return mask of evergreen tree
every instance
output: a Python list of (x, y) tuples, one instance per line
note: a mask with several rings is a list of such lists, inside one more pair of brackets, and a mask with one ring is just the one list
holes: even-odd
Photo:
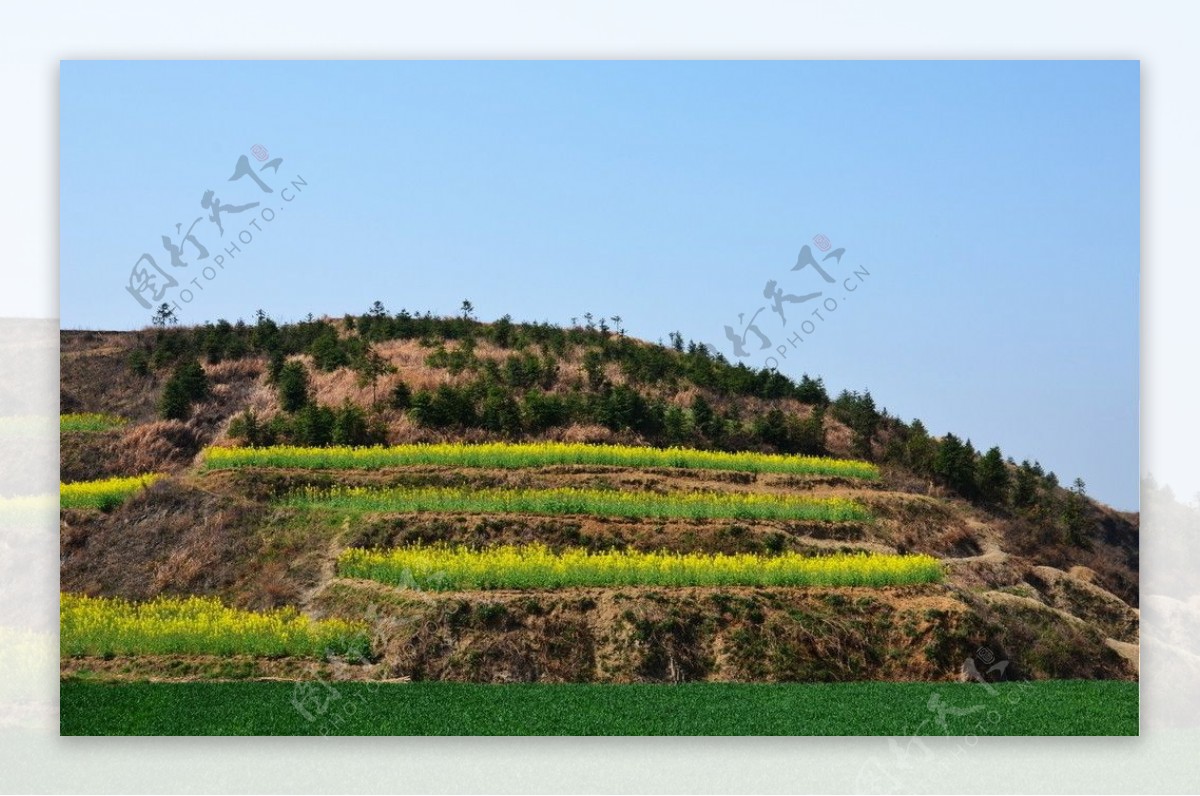
[(702, 394), (696, 394), (693, 399), (691, 407), (692, 418), (695, 428), (715, 443), (721, 436), (721, 424), (708, 400)]
[(354, 359), (353, 367), (357, 375), (356, 382), (359, 387), (371, 386), (371, 401), (373, 408), (377, 403), (376, 393), (378, 381), (381, 376), (397, 372), (397, 368), (374, 349), (368, 346)]
[(267, 369), (267, 379), (268, 383), (277, 385), (279, 377), (287, 360), (282, 350), (274, 350), (269, 354)]
[(232, 419), (228, 432), (231, 438), (242, 440), (248, 446), (262, 446), (274, 444), (274, 435), (270, 426), (262, 423), (252, 409), (248, 409)]
[(798, 424), (795, 445), (797, 453), (816, 456), (823, 455), (827, 452), (825, 447), (824, 408), (818, 405), (814, 407), (810, 415)]
[(980, 458), (976, 467), (976, 481), (980, 498), (986, 503), (999, 506), (1007, 504), (1010, 481), (1010, 474), (999, 447), (992, 447), (986, 454)]
[(251, 345), (258, 351), (273, 355), (278, 354), (282, 357), (281, 338), (279, 326), (260, 309), (255, 326), (250, 333)]
[(760, 415), (754, 420), (752, 432), (758, 441), (774, 448), (780, 453), (794, 453), (794, 448), (786, 416), (779, 408), (769, 410), (765, 415)]
[(553, 427), (569, 424), (571, 417), (571, 412), (564, 399), (556, 395), (545, 393), (535, 390), (529, 390), (523, 398), (523, 415), (527, 426), (531, 432), (538, 433)]
[(521, 415), (519, 406), (509, 393), (499, 388), (494, 388), (489, 389), (483, 400), (480, 410), (480, 423), (486, 429), (512, 436), (521, 433)]
[(128, 364), (132, 372), (138, 376), (149, 376), (151, 372), (150, 365), (150, 358), (147, 352), (144, 348), (139, 347), (132, 350), (128, 358)]
[(191, 406), (180, 383), (173, 379), (167, 382), (159, 403), (160, 416), (165, 419), (186, 420)]
[(410, 408), (412, 403), (412, 394), (410, 389), (406, 383), (398, 380), (391, 390), (389, 397), (389, 406), (394, 409), (401, 410), (405, 410)]
[(191, 359), (177, 365), (172, 375), (164, 386), (164, 391), (159, 404), (161, 416), (165, 419), (183, 420), (187, 418), (191, 405), (204, 399), (208, 394), (208, 381), (203, 368), (198, 361)]
[(825, 386), (821, 378), (811, 379), (806, 372), (802, 375), (800, 383), (795, 388), (795, 398), (804, 403), (823, 407), (827, 406), (830, 402)]
[(851, 448), (854, 455), (864, 459), (873, 459), (872, 443), (882, 418), (868, 389), (861, 394), (856, 392), (844, 390), (832, 404), (834, 416), (852, 431)]
[(976, 490), (975, 478), (974, 449), (970, 442), (963, 443), (955, 434), (947, 433), (938, 446), (934, 460), (933, 471), (946, 485), (963, 497), (971, 499), (975, 496)]
[(1013, 493), (1013, 505), (1020, 509), (1028, 508), (1034, 505), (1037, 501), (1040, 477), (1028, 460), (1023, 460), (1017, 469)]
[(314, 366), (321, 371), (330, 372), (348, 364), (348, 357), (340, 343), (336, 333), (332, 326), (325, 325), (324, 329), (317, 336), (309, 348), (309, 352), (313, 359)]
[(914, 419), (908, 430), (904, 453), (905, 463), (916, 473), (927, 476), (934, 474), (934, 466), (935, 458), (938, 448), (937, 442), (931, 438), (922, 422), (918, 419)]
[(292, 361), (284, 364), (280, 370), (276, 383), (277, 390), (281, 408), (289, 413), (298, 411), (309, 402), (310, 385), (307, 370), (301, 362)]
[(362, 409), (347, 399), (335, 414), (334, 420), (331, 430), (331, 442), (336, 445), (366, 445), (370, 440), (366, 414)]
[(173, 326), (178, 323), (178, 319), (173, 309), (170, 304), (163, 302), (156, 310), (151, 319), (153, 326), (162, 329), (169, 325)]
[(333, 430), (336, 419), (335, 413), (328, 407), (313, 403), (306, 403), (296, 414), (292, 424), (293, 434), (297, 444), (308, 446), (323, 446), (331, 443), (333, 436)]
[(198, 361), (190, 360), (183, 363), (175, 370), (175, 377), (181, 382), (186, 398), (192, 402), (198, 402), (206, 398), (209, 393), (209, 384), (205, 371)]
[(414, 419), (422, 425), (435, 428), (464, 428), (478, 425), (474, 399), (468, 389), (442, 384), (434, 393), (419, 391), (413, 396), (411, 412)]
[(1063, 509), (1062, 519), (1066, 529), (1067, 538), (1070, 543), (1081, 548), (1091, 549), (1091, 541), (1088, 535), (1090, 523), (1087, 515), (1086, 496), (1086, 488), (1082, 478), (1076, 478), (1072, 487), (1068, 490)]
[(689, 436), (686, 413), (678, 406), (673, 404), (666, 409), (664, 416), (664, 436), (669, 445), (678, 445), (687, 441)]
[(593, 390), (598, 391), (604, 389), (608, 382), (604, 369), (603, 355), (595, 349), (587, 351), (584, 355), (582, 364), (588, 381), (588, 386)]

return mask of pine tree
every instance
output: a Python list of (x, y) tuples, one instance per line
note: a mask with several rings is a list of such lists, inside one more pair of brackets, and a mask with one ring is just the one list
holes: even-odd
[(914, 419), (908, 430), (904, 454), (906, 464), (916, 473), (927, 476), (934, 474), (934, 463), (937, 450), (937, 443), (931, 438), (922, 422), (918, 419)]
[(980, 459), (976, 467), (976, 481), (980, 498), (986, 503), (999, 506), (1007, 503), (1010, 483), (1010, 474), (999, 447), (993, 447)]
[(698, 394), (693, 398), (691, 409), (693, 422), (697, 430), (714, 442), (720, 437), (719, 430), (719, 422), (711, 405), (702, 395)]
[(394, 409), (403, 410), (410, 408), (412, 401), (412, 394), (410, 389), (404, 381), (398, 381), (393, 387), (390, 393), (389, 400), (390, 407)]
[(277, 383), (277, 390), (282, 410), (288, 412), (296, 412), (308, 404), (310, 391), (308, 373), (303, 364), (297, 361), (292, 361), (284, 364), (279, 372)]
[(964, 498), (971, 499), (976, 495), (974, 449), (970, 442), (963, 443), (956, 435), (948, 432), (938, 445), (933, 465), (933, 471), (945, 484)]
[(795, 387), (795, 398), (801, 402), (823, 407), (827, 406), (830, 402), (827, 391), (821, 378), (812, 379), (806, 373), (802, 375), (800, 383)]
[(1068, 490), (1062, 517), (1066, 529), (1067, 539), (1071, 544), (1087, 549), (1091, 549), (1091, 541), (1087, 533), (1090, 525), (1086, 509), (1086, 486), (1081, 478), (1076, 478), (1071, 489)]
[(821, 406), (815, 406), (810, 415), (798, 424), (795, 443), (797, 452), (806, 455), (822, 455), (826, 454), (824, 419), (825, 409)]
[(1015, 507), (1023, 509), (1036, 505), (1038, 494), (1038, 485), (1040, 477), (1034, 467), (1028, 460), (1023, 460), (1017, 470), (1013, 494), (1013, 503)]
[(153, 326), (162, 329), (169, 325), (175, 326), (178, 322), (176, 314), (170, 304), (163, 302), (156, 310), (151, 320)]
[(187, 399), (184, 389), (178, 381), (171, 379), (166, 384), (159, 403), (160, 414), (165, 419), (186, 420), (190, 409), (190, 403)]
[(774, 448), (781, 453), (793, 453), (793, 442), (790, 435), (786, 416), (780, 409), (776, 408), (756, 418), (753, 425), (754, 436), (761, 442)]
[(159, 406), (161, 416), (165, 419), (183, 420), (187, 418), (191, 405), (207, 397), (209, 389), (206, 375), (200, 363), (194, 359), (179, 363), (165, 385)]
[(371, 386), (371, 402), (373, 408), (377, 403), (377, 383), (381, 376), (397, 372), (397, 368), (374, 349), (368, 346), (354, 361), (353, 366), (357, 374), (356, 384), (360, 387)]
[(296, 414), (292, 425), (294, 438), (297, 444), (309, 446), (322, 446), (330, 444), (333, 434), (333, 428), (336, 420), (335, 413), (328, 407), (313, 403), (306, 403)]
[(676, 445), (687, 441), (688, 435), (687, 419), (685, 413), (679, 406), (671, 405), (664, 414), (664, 435), (669, 444)]
[(202, 366), (195, 360), (188, 360), (176, 368), (174, 378), (179, 380), (182, 385), (184, 394), (189, 402), (198, 402), (206, 398), (209, 393), (209, 386), (207, 376)]
[(347, 399), (336, 413), (331, 431), (331, 441), (336, 445), (365, 445), (369, 440), (368, 425), (366, 415), (362, 409)]
[(499, 388), (491, 388), (483, 399), (480, 411), (480, 423), (486, 429), (512, 436), (521, 433), (521, 416), (519, 407), (510, 394)]
[(852, 431), (851, 448), (854, 455), (866, 459), (873, 458), (872, 443), (882, 418), (869, 391), (865, 390), (862, 394), (852, 391), (844, 390), (832, 404), (835, 418), (846, 425)]
[(336, 333), (331, 326), (326, 326), (318, 335), (309, 348), (309, 352), (313, 359), (314, 366), (320, 371), (331, 372), (348, 363), (348, 358), (339, 341)]

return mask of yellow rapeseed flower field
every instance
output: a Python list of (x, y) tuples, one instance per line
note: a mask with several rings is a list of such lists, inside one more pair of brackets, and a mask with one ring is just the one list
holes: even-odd
[(60, 484), (60, 507), (65, 508), (93, 508), (107, 511), (123, 502), (136, 491), (149, 485), (161, 478), (161, 474), (145, 474), (131, 477), (116, 477), (91, 481), (66, 483)]
[(262, 613), (232, 609), (213, 598), (190, 596), (185, 598), (163, 597), (141, 603), (63, 593), (60, 599), (60, 647), (62, 656), (140, 655), (145, 654), (196, 654), (321, 657), (332, 655), (366, 656), (369, 652), (369, 633), (365, 624), (333, 620), (313, 620), (290, 607)]
[(768, 520), (865, 521), (871, 516), (862, 505), (846, 498), (815, 498), (802, 496), (712, 492), (682, 492), (666, 494), (578, 488), (526, 489), (396, 488), (337, 487), (326, 489), (307, 487), (284, 499), (285, 504), (306, 508), (331, 508), (348, 511), (512, 513), (550, 515), (589, 515), (627, 517)]
[(496, 442), (479, 444), (456, 443), (403, 445), (388, 447), (322, 447), (312, 448), (281, 446), (258, 448), (213, 447), (206, 450), (203, 461), (206, 469), (255, 467), (326, 469), (375, 469), (411, 465), (432, 465), (481, 468), (524, 468), (557, 465), (598, 465), (628, 467), (668, 467), (766, 473), (839, 476), (848, 478), (875, 479), (879, 477), (878, 468), (868, 462), (817, 457), (738, 452), (705, 451), (693, 449), (549, 442), (515, 443)]
[(599, 552), (571, 549), (556, 553), (538, 544), (525, 546), (504, 546), (479, 550), (444, 546), (410, 546), (387, 550), (346, 549), (338, 558), (338, 574), (343, 577), (362, 578), (407, 588), (436, 590), (640, 586), (885, 586), (939, 582), (944, 574), (938, 559), (925, 555), (842, 554), (823, 556), (807, 556), (791, 553), (776, 556), (657, 552), (652, 553), (618, 550)]

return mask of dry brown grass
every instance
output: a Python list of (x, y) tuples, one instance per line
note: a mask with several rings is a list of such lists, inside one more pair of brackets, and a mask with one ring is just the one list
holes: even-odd
[(966, 526), (950, 527), (935, 543), (942, 554), (957, 557), (974, 556), (982, 552), (978, 541)]
[(201, 441), (190, 426), (177, 420), (161, 420), (129, 427), (117, 440), (114, 447), (115, 469), (119, 474), (130, 475), (155, 472), (174, 472), (188, 466), (200, 449)]
[(382, 661), (393, 676), (472, 682), (769, 682), (875, 680), (953, 681), (960, 676), (962, 661), (982, 646), (1004, 651), (1025, 676), (1128, 676), (1121, 661), (1099, 656), (1069, 660), (1053, 653), (1085, 637), (1069, 623), (1051, 622), (1040, 628), (1038, 656), (1026, 656), (1019, 645), (1003, 646), (998, 640), (1028, 641), (1024, 635), (1000, 635), (999, 628), (981, 619), (980, 611), (944, 587), (789, 589), (687, 588), (570, 589), (536, 593), (513, 591), (436, 594), (403, 593), (360, 580), (332, 582), (317, 599), (328, 615), (360, 618), (370, 610), (379, 636)]
[(224, 360), (218, 363), (205, 365), (204, 369), (207, 377), (212, 385), (219, 385), (258, 379), (266, 370), (266, 361), (260, 357), (248, 357), (235, 360)]
[(166, 478), (143, 490), (110, 514), (64, 512), (60, 583), (62, 589), (97, 596), (117, 596), (129, 599), (149, 599), (161, 593), (182, 594), (215, 594), (239, 580), (255, 547), (258, 508), (242, 500), (226, 495), (213, 494)]
[(63, 332), (60, 337), (61, 342), (59, 387), (61, 412), (97, 412), (117, 415), (136, 423), (152, 420), (157, 417), (157, 403), (165, 380), (151, 376), (137, 376), (129, 369), (128, 356), (136, 345), (138, 337), (136, 333)]
[(568, 426), (548, 430), (545, 438), (552, 441), (571, 443), (613, 444), (617, 441), (618, 435), (610, 429), (604, 426), (596, 424), (581, 424), (575, 423)]

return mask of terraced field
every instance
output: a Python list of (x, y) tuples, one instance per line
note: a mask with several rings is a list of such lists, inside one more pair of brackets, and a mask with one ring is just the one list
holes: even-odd
[(678, 448), (661, 449), (637, 446), (556, 443), (549, 442), (524, 444), (502, 443), (465, 444), (459, 443), (365, 447), (332, 446), (315, 448), (283, 447), (261, 448), (212, 448), (202, 457), (205, 469), (248, 467), (326, 469), (376, 469), (414, 465), (430, 465), (463, 468), (524, 468), (557, 465), (602, 465), (633, 468), (666, 467), (758, 473), (782, 473), (804, 475), (824, 475), (871, 479), (878, 478), (878, 469), (871, 463), (822, 457), (792, 456), (744, 452), (736, 453)]
[(290, 607), (262, 613), (234, 610), (209, 597), (161, 598), (141, 603), (63, 594), (60, 603), (60, 642), (63, 655), (75, 657), (96, 657), (179, 654), (323, 657), (334, 655), (362, 657), (369, 653), (368, 629), (364, 623), (353, 624), (339, 620), (314, 621)]
[(81, 509), (92, 508), (105, 511), (115, 508), (136, 492), (150, 485), (160, 477), (157, 473), (129, 477), (117, 477), (80, 482), (64, 483), (60, 485), (60, 499), (62, 508)]
[(935, 583), (942, 579), (941, 565), (930, 556), (902, 556), (858, 553), (813, 556), (785, 553), (774, 556), (713, 554), (645, 553), (622, 551), (591, 552), (575, 548), (556, 553), (539, 543), (524, 546), (493, 547), (482, 550), (441, 547), (409, 547), (386, 550), (345, 549), (338, 559), (338, 573), (345, 577), (362, 578), (409, 588), (443, 591), (477, 589), (551, 589), (568, 587), (659, 586), (884, 586)]
[[(107, 720), (132, 732), (321, 732), (320, 724), (290, 718), (279, 727), (244, 714), (246, 688), (265, 704), (278, 702), (287, 685), (236, 681), (321, 679), (350, 695), (368, 684), (424, 681), (424, 685), (578, 684), (546, 695), (563, 716), (628, 696), (630, 722), (564, 722), (555, 732), (674, 732), (637, 708), (697, 710), (701, 701), (726, 699), (717, 690), (636, 691), (653, 685), (704, 682), (710, 690), (752, 683), (911, 681), (950, 684), (971, 667), (1023, 650), (1001, 673), (1015, 678), (1130, 677), (1129, 666), (1101, 631), (1033, 600), (964, 584), (972, 578), (1002, 580), (983, 533), (962, 541), (970, 520), (935, 500), (889, 489), (874, 464), (849, 460), (555, 443), (530, 445), (457, 444), (371, 448), (208, 448), (187, 471), (156, 480), (152, 477), (63, 487), (66, 556), (62, 622), (64, 701), (74, 713), (64, 732), (104, 732)], [(443, 698), (434, 690), (388, 691), (394, 732), (535, 732), (541, 725), (528, 715), (504, 726), (426, 723), (424, 700)], [(206, 681), (233, 724), (169, 725), (129, 707), (128, 699), (191, 700), (196, 680)], [(885, 733), (899, 714), (855, 711), (838, 720), (761, 725), (760, 732)], [(141, 557), (107, 561), (95, 553), (119, 532), (133, 544), (146, 540)], [(753, 732), (750, 716), (734, 711), (700, 725), (707, 732)], [(146, 514), (159, 504), (186, 520), (166, 531)], [(1090, 661), (1069, 658), (1067, 639), (1094, 647)], [(1081, 732), (1135, 732), (1121, 722), (1082, 728)], [(453, 699), (489, 701), (492, 693), (463, 691)], [(1074, 731), (1053, 721), (1029, 731)], [(158, 596), (181, 591), (202, 596), (181, 601)], [(130, 723), (115, 717), (122, 709), (146, 717)], [(174, 534), (169, 553), (160, 549), (164, 532)], [(74, 590), (126, 599), (92, 600)], [(891, 699), (874, 690), (863, 705)], [(73, 543), (90, 556), (72, 562)], [(177, 686), (139, 685), (150, 678)], [(1084, 693), (1059, 689), (1054, 699)]]

